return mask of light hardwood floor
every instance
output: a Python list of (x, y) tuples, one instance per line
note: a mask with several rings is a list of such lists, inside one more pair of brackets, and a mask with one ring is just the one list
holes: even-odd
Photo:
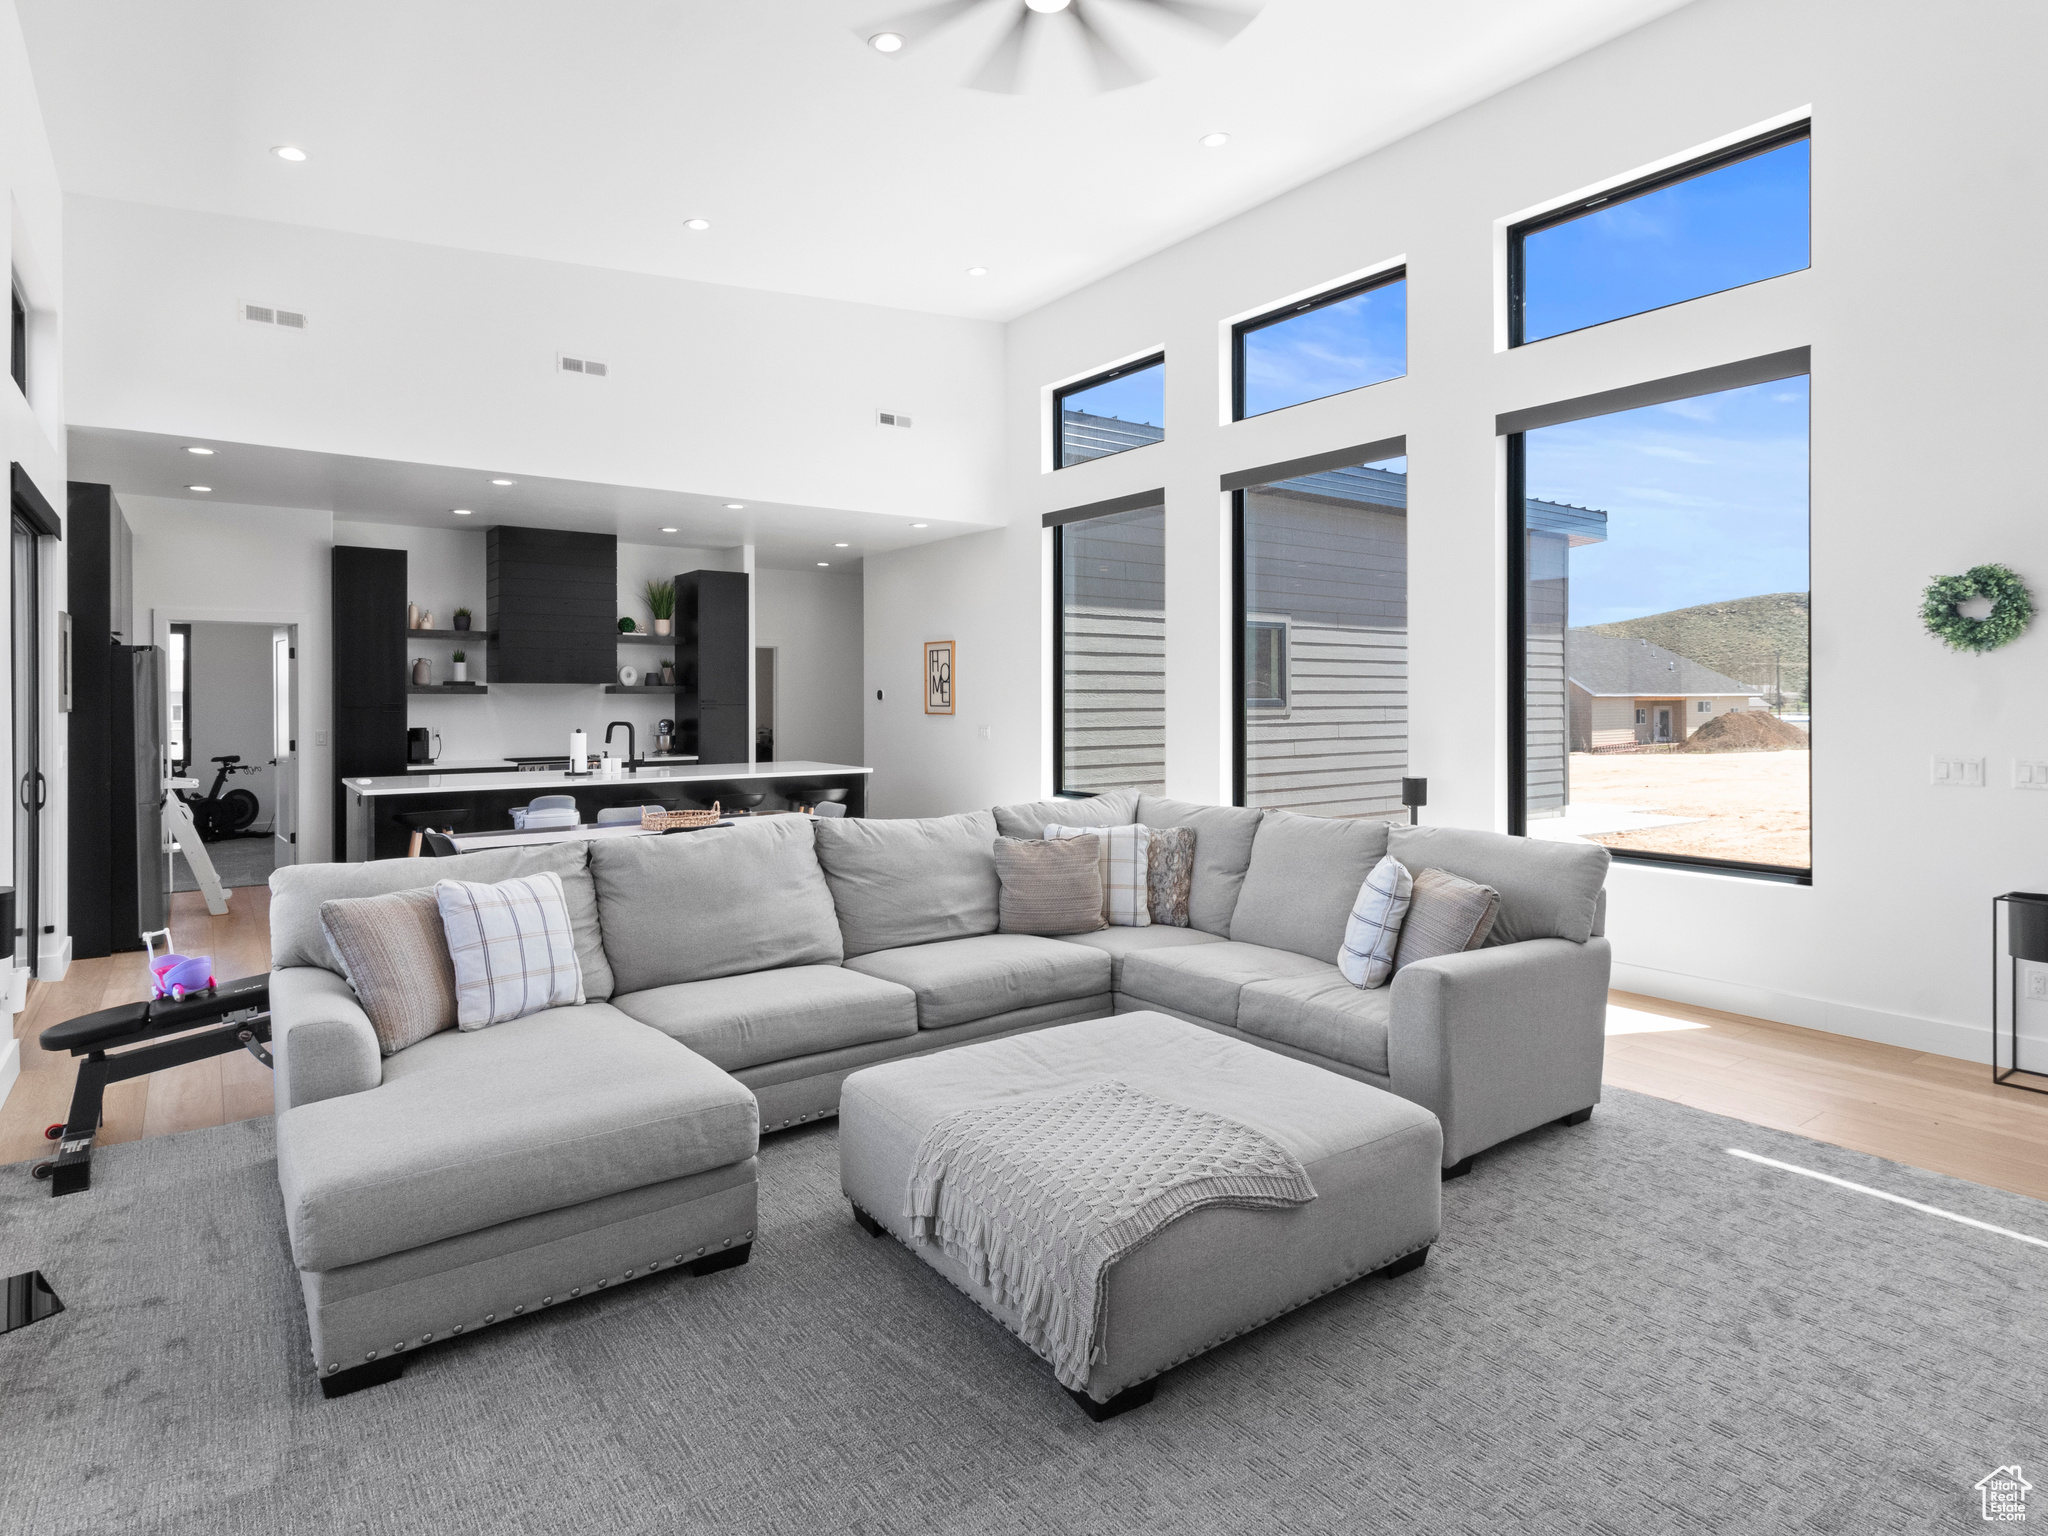
[[(1993, 1085), (1985, 1066), (1627, 993), (1612, 993), (1605, 1079), (1613, 1085), (2037, 1198), (2048, 1199), (2048, 1097)], [(147, 995), (145, 960), (140, 952), (74, 963), (62, 983), (36, 985), (16, 1027), (23, 1044), (23, 1073), (0, 1112), (0, 1166), (47, 1155), (43, 1126), (65, 1118), (75, 1072), (73, 1059), (37, 1049), (34, 1037), (48, 1024)], [(103, 1145), (264, 1115), (272, 1109), (269, 1073), (244, 1051), (117, 1084), (107, 1092)], [(269, 966), (267, 887), (234, 890), (228, 917), (211, 918), (196, 892), (172, 897), (172, 931), (179, 952), (212, 954), (220, 977), (252, 974)]]

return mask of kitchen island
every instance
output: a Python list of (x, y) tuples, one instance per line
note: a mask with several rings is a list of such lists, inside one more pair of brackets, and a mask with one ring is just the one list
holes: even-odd
[(754, 763), (740, 762), (645, 766), (617, 778), (530, 771), (423, 773), (341, 780), (345, 803), (345, 840), (337, 856), (346, 863), (406, 855), (416, 813), (432, 811), (463, 812), (450, 820), (459, 832), (480, 832), (512, 828), (510, 810), (542, 795), (569, 794), (588, 824), (605, 807), (658, 804), (671, 809), (692, 809), (716, 799), (729, 811), (744, 809), (746, 800), (761, 795), (758, 810), (777, 810), (833, 798), (845, 804), (850, 817), (864, 814), (868, 767), (809, 761)]

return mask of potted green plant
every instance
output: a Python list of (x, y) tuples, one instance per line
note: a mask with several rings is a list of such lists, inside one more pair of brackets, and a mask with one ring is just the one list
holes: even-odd
[(658, 636), (665, 636), (671, 633), (675, 602), (674, 584), (668, 580), (650, 580), (645, 587), (645, 600), (654, 621), (654, 633)]
[(453, 681), (458, 684), (467, 683), (466, 666), (466, 652), (459, 649), (452, 653), (452, 665)]
[(453, 619), (453, 627), (458, 631), (469, 631), (472, 623), (472, 611), (465, 606), (455, 609)]
[(674, 657), (663, 658), (661, 666), (661, 681), (664, 686), (673, 686), (675, 682)]
[(631, 616), (625, 616), (618, 620), (618, 629), (621, 634), (633, 634), (637, 629), (637, 623)]

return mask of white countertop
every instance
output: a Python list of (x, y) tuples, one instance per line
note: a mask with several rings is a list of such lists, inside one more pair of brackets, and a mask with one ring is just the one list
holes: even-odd
[[(499, 757), (481, 760), (442, 759), (422, 764), (409, 764), (406, 770), (408, 775), (460, 772), (502, 772), (513, 771), (510, 758)], [(693, 764), (699, 760), (694, 756), (670, 753), (650, 753), (642, 760), (647, 763), (662, 766)], [(560, 759), (566, 763), (568, 757), (565, 752)]]
[(774, 780), (839, 775), (866, 775), (873, 771), (865, 766), (798, 760), (754, 765), (743, 762), (645, 768), (612, 780), (592, 774), (573, 776), (561, 771), (520, 771), (453, 773), (409, 773), (397, 776), (342, 779), (350, 794), (367, 798), (438, 793), (471, 794), (505, 790), (540, 793), (552, 790), (590, 788), (617, 789), (734, 780)]

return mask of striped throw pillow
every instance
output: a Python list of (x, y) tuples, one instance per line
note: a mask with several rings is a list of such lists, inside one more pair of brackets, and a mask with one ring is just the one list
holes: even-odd
[(473, 1031), (555, 1007), (582, 1004), (586, 998), (560, 877), (550, 870), (491, 884), (444, 880), (434, 887), (455, 975), (458, 1028)]
[(1045, 840), (1058, 840), (1091, 835), (1100, 839), (1100, 868), (1104, 891), (1103, 917), (1109, 926), (1151, 926), (1148, 868), (1151, 828), (1136, 824), (1082, 827), (1047, 824), (1043, 835)]
[(1413, 880), (1409, 870), (1391, 855), (1384, 856), (1368, 875), (1347, 922), (1342, 948), (1337, 963), (1344, 977), (1356, 987), (1368, 989), (1384, 986), (1392, 975), (1402, 924), (1410, 903)]

